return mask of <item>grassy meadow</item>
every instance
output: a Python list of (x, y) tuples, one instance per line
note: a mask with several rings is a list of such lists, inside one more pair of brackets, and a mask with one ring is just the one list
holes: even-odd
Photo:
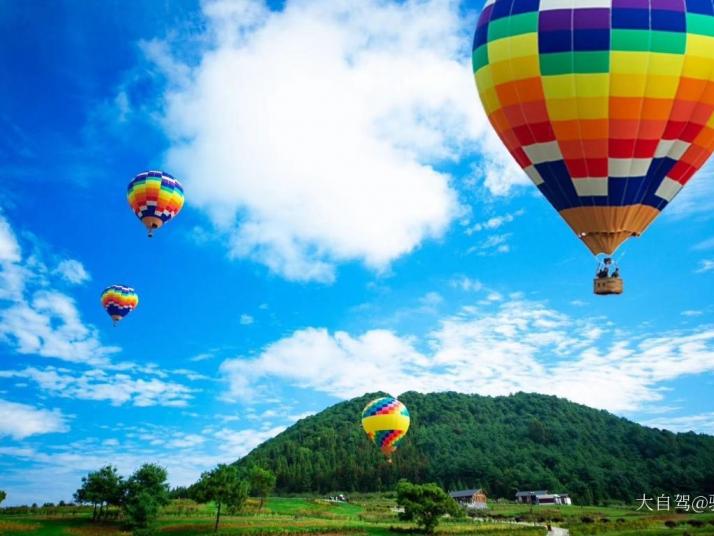
[[(548, 522), (569, 530), (572, 536), (600, 534), (611, 536), (693, 536), (714, 535), (714, 514), (689, 515), (668, 513), (642, 513), (626, 507), (533, 507), (508, 503), (492, 504), (479, 520), (468, 518), (458, 520), (444, 519), (437, 529), (437, 534), (451, 535), (472, 534), (503, 536), (546, 536), (544, 524)], [(351, 498), (352, 502), (335, 504), (320, 499), (300, 498), (270, 498), (259, 511), (258, 501), (252, 499), (240, 514), (222, 516), (219, 534), (299, 534), (392, 536), (407, 533), (415, 533), (413, 524), (400, 522), (394, 510), (394, 499), (380, 495), (364, 495)], [(39, 508), (27, 514), (0, 514), (0, 535), (20, 534), (30, 536), (66, 536), (129, 535), (118, 522), (91, 523), (91, 509)], [(216, 507), (210, 504), (200, 505), (188, 500), (176, 500), (164, 509), (155, 528), (155, 533), (177, 536), (212, 533)], [(668, 521), (676, 526), (670, 528), (664, 523)]]

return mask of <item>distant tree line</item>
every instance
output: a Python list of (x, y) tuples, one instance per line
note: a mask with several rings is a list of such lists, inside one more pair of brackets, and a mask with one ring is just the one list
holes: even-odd
[(517, 490), (542, 489), (568, 493), (580, 504), (600, 504), (616, 501), (632, 503), (645, 492), (650, 496), (684, 494), (708, 496), (714, 492), (714, 437), (692, 433), (674, 433), (645, 427), (608, 413), (551, 396), (521, 393), (504, 397), (489, 397), (451, 393), (422, 394), (410, 392), (399, 396), (411, 412), (411, 428), (389, 465), (361, 430), (360, 415), (364, 404), (381, 393), (374, 393), (341, 403), (300, 421), (276, 437), (263, 444), (236, 463), (238, 469), (255, 465), (271, 469), (277, 477), (276, 487), (279, 493), (380, 491), (391, 490), (403, 478), (416, 483), (434, 482), (448, 490), (483, 487), (491, 498), (503, 497), (512, 500)]

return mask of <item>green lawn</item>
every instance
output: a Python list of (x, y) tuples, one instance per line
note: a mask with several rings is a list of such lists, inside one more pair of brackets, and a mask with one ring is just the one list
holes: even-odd
[[(677, 514), (655, 515), (624, 507), (589, 507), (567, 506), (538, 508), (506, 503), (493, 504), (484, 513), (486, 521), (475, 521), (468, 518), (459, 520), (443, 519), (436, 534), (449, 535), (479, 534), (486, 536), (546, 536), (543, 527), (523, 526), (504, 523), (517, 517), (534, 521), (560, 519), (558, 525), (568, 528), (573, 536), (597, 535), (610, 536), (697, 536), (714, 535), (714, 515), (685, 515)], [(359, 496), (349, 503), (332, 503), (321, 499), (301, 498), (270, 498), (260, 510), (256, 499), (251, 499), (240, 514), (222, 516), (219, 534), (229, 535), (310, 534), (337, 535), (396, 536), (409, 532), (413, 525), (399, 521), (393, 509), (395, 499), (375, 494)], [(117, 523), (93, 524), (87, 512), (73, 516), (47, 516), (40, 513), (34, 515), (0, 516), (0, 535), (55, 536), (73, 536), (127, 535)], [(212, 533), (215, 511), (214, 504), (198, 505), (190, 501), (174, 501), (163, 513), (157, 524), (158, 534), (181, 536)], [(702, 522), (703, 527), (695, 527), (687, 523), (691, 519)], [(671, 529), (663, 525), (668, 519), (679, 524)]]

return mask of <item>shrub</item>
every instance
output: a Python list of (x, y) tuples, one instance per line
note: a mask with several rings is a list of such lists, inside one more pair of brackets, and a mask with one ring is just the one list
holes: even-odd
[(669, 528), (672, 529), (676, 527), (678, 523), (676, 521), (670, 520), (666, 520), (668, 521), (665, 521), (664, 525)]
[(405, 510), (398, 515), (400, 519), (406, 521), (414, 521), (428, 534), (432, 534), (441, 517), (445, 514), (455, 517), (463, 516), (463, 511), (458, 505), (444, 490), (435, 483), (419, 485), (403, 480), (397, 486), (397, 504)]
[(581, 522), (584, 523), (591, 524), (589, 523), (594, 523), (594, 519), (591, 517), (587, 516), (583, 516), (582, 518), (581, 516)]

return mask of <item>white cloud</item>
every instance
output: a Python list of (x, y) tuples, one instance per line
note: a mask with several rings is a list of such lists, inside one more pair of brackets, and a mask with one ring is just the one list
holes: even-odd
[(7, 220), (0, 215), (0, 262), (7, 262), (14, 263), (20, 261), (20, 247), (14, 234)]
[(425, 364), (425, 359), (409, 343), (386, 330), (372, 330), (356, 338), (344, 332), (336, 332), (333, 336), (324, 329), (308, 328), (270, 345), (257, 359), (236, 359), (223, 361), (221, 370), (229, 380), (229, 398), (244, 399), (253, 395), (256, 383), (267, 377), (274, 376), (286, 378), (300, 387), (319, 390), (342, 396), (352, 396), (375, 389), (375, 380), (387, 378), (400, 378), (411, 370), (417, 372), (419, 363)]
[[(508, 152), (502, 142), (493, 129), (488, 127), (481, 142), (481, 158), (475, 162), (473, 172), (476, 177), (482, 177), (485, 188), (494, 196), (506, 196), (516, 187), (523, 186), (532, 188), (533, 184)], [(483, 115), (483, 110), (479, 106), (479, 112)]]
[[(116, 347), (102, 346), (97, 329), (83, 323), (73, 299), (63, 293), (53, 290), (51, 275), (45, 263), (35, 255), (23, 256), (20, 246), (8, 222), (0, 216), (0, 299), (6, 300), (0, 308), (0, 341), (12, 346), (18, 353), (31, 354), (90, 364), (108, 364), (108, 356), (118, 351)], [(65, 269), (58, 272), (65, 278), (74, 278), (74, 282), (78, 282), (89, 277), (79, 261), (66, 261)]]
[(499, 228), (504, 225), (513, 221), (518, 217), (524, 214), (524, 210), (518, 210), (518, 211), (500, 216), (496, 216), (482, 222), (473, 225), (467, 229), (466, 234), (470, 235), (476, 232), (487, 230), (494, 230)]
[(462, 290), (468, 292), (477, 292), (483, 289), (484, 285), (479, 281), (465, 276), (454, 277), (450, 282), (451, 286)]
[(706, 259), (700, 261), (699, 266), (695, 271), (695, 273), (705, 273), (714, 270), (714, 260)]
[(714, 237), (703, 240), (692, 247), (693, 250), (705, 250), (714, 248)]
[(68, 361), (95, 364), (108, 364), (107, 356), (117, 351), (117, 348), (102, 346), (97, 330), (83, 324), (73, 300), (67, 296), (58, 292), (41, 290), (34, 293), (31, 300), (18, 302), (0, 312), (0, 339), (15, 346), (16, 352), (57, 358)]
[(695, 175), (685, 186), (671, 203), (669, 204), (664, 212), (667, 215), (678, 219), (683, 218), (689, 218), (696, 215), (700, 215), (709, 216), (714, 210), (714, 160), (710, 160), (708, 164), (698, 172)]
[(29, 405), (7, 401), (0, 399), (0, 437), (9, 436), (16, 440), (20, 440), (33, 435), (61, 432), (66, 432), (68, 428), (65, 419), (60, 410), (56, 409), (52, 410), (41, 409)]
[(278, 426), (263, 430), (246, 429), (248, 430), (233, 430), (226, 428), (219, 430), (215, 435), (220, 442), (220, 450), (235, 460), (246, 455), (253, 449), (265, 441), (277, 435), (286, 429), (286, 426)]
[(212, 353), (208, 352), (204, 353), (201, 353), (196, 355), (190, 358), (189, 361), (194, 362), (199, 362), (209, 360), (214, 358), (216, 356)]
[(191, 381), (210, 380), (210, 377), (192, 370), (188, 369), (181, 368), (179, 369), (174, 369), (170, 371), (172, 374), (186, 377), (187, 379)]
[[(173, 82), (165, 95), (164, 126), (172, 141), (165, 164), (185, 181), (193, 205), (205, 209), (228, 242), (230, 255), (252, 258), (290, 279), (332, 281), (337, 261), (357, 260), (382, 271), (395, 259), (415, 249), (425, 240), (440, 236), (461, 209), (449, 174), (438, 170), (438, 165), (472, 155), (480, 148), (490, 155), (484, 172), (500, 178), (486, 180), (491, 190), (505, 191), (501, 159), (512, 159), (493, 138), (478, 101), (469, 62), (472, 22), (461, 16), (457, 0), (392, 3), (370, 0), (357, 3), (345, 0), (289, 1), (282, 12), (269, 11), (261, 1), (204, 3), (212, 45), (193, 69), (179, 63), (160, 42), (145, 44), (146, 53)], [(491, 162), (497, 162), (499, 172), (491, 173)]]
[(469, 248), (466, 253), (475, 253), (480, 256), (495, 255), (495, 254), (508, 253), (510, 250), (510, 246), (508, 242), (513, 233), (503, 233), (501, 234), (496, 234), (488, 236), (485, 240), (478, 244)]
[(714, 435), (714, 412), (684, 416), (674, 417), (670, 416), (666, 417), (661, 417), (643, 422), (644, 425), (657, 428), (669, 430), (675, 432), (684, 432), (695, 431), (699, 433), (704, 433)]
[(110, 462), (118, 468), (121, 475), (128, 476), (144, 463), (155, 462), (167, 468), (170, 484), (188, 486), (196, 481), (202, 472), (220, 463), (229, 463), (235, 461), (224, 454), (219, 455), (189, 448), (158, 447), (120, 442), (114, 438), (106, 441), (88, 439), (50, 448), (46, 450), (39, 450), (34, 447), (0, 447), (0, 456), (18, 461), (18, 469), (11, 468), (3, 473), (4, 488), (8, 493), (8, 504), (29, 504), (33, 502), (71, 500), (72, 494), (80, 485), (82, 476)]
[(86, 282), (90, 280), (91, 276), (86, 270), (81, 262), (73, 259), (67, 259), (60, 262), (55, 271), (64, 279), (71, 284), (78, 285)]
[(419, 299), (420, 304), (425, 307), (432, 308), (439, 305), (443, 303), (444, 299), (439, 293), (434, 291), (428, 292)]
[(148, 423), (137, 422), (129, 426), (115, 423), (110, 427), (111, 437), (105, 439), (89, 437), (74, 441), (41, 447), (25, 444), (14, 446), (0, 445), (0, 458), (16, 462), (3, 467), (3, 487), (8, 493), (7, 504), (12, 505), (49, 501), (69, 500), (80, 484), (81, 476), (110, 462), (117, 467), (120, 474), (128, 476), (143, 463), (152, 462), (158, 463), (166, 468), (171, 486), (186, 486), (195, 482), (202, 472), (210, 469), (219, 463), (231, 463), (246, 454), (259, 444), (283, 431), (286, 426), (278, 426), (256, 429), (205, 428), (200, 433), (168, 426), (159, 426)]
[(254, 319), (251, 315), (245, 314), (241, 314), (241, 315), (239, 320), (241, 325), (250, 325), (254, 323)]
[(693, 317), (700, 316), (704, 314), (703, 311), (699, 310), (685, 310), (681, 312), (681, 315), (688, 317)]
[(39, 388), (55, 396), (74, 399), (107, 401), (116, 406), (128, 403), (138, 407), (157, 406), (179, 407), (186, 406), (193, 395), (194, 390), (178, 383), (164, 381), (157, 378), (140, 378), (121, 373), (112, 374), (100, 369), (92, 369), (82, 372), (74, 372), (63, 368), (47, 367), (41, 369), (29, 367), (23, 370), (9, 371), (0, 371), (0, 377), (26, 378), (35, 382)]
[(206, 441), (204, 437), (200, 435), (196, 434), (178, 434), (177, 436), (172, 438), (166, 445), (167, 447), (172, 448), (192, 448), (202, 444)]
[(424, 338), (405, 337), (388, 330), (371, 330), (358, 335), (315, 328), (302, 329), (268, 346), (257, 357), (229, 359), (222, 364), (221, 370), (228, 382), (230, 398), (248, 398), (272, 379), (278, 378), (294, 386), (348, 398), (379, 389), (396, 394), (409, 390), (424, 392), (449, 390), (490, 395), (501, 395), (519, 391), (533, 391), (558, 395), (592, 406), (619, 412), (629, 412), (661, 399), (664, 383), (685, 375), (714, 371), (714, 330), (648, 334), (627, 338), (604, 320), (597, 318), (576, 319), (537, 302), (509, 299), (494, 295), (493, 301), (483, 300), (482, 306), (465, 308), (457, 314), (446, 318)]

